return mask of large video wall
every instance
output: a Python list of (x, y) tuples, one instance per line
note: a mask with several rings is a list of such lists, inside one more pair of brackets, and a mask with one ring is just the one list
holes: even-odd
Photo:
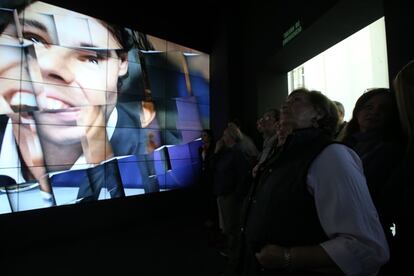
[(124, 28), (72, 11), (38, 1), (29, 4), (18, 0), (0, 3), (0, 214), (40, 208), (164, 191), (188, 186), (194, 183), (200, 169), (199, 153), (201, 130), (209, 127), (209, 55), (136, 31)]

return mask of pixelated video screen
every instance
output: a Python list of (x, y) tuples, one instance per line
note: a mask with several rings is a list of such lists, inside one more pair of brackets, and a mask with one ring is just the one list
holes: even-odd
[(132, 29), (125, 28), (76, 12), (38, 1), (27, 2), (15, 0), (0, 4), (0, 214), (77, 203), (166, 191), (190, 186), (196, 181), (200, 167), (199, 151), (201, 131), (209, 127), (209, 55)]

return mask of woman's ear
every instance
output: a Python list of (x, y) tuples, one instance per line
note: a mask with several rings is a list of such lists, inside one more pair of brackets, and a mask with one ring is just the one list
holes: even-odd
[(319, 126), (318, 122), (319, 118), (318, 120), (316, 116), (312, 118), (311, 121), (312, 125), (314, 128), (318, 128)]
[(317, 108), (316, 113), (315, 117), (314, 117), (317, 121), (321, 119), (325, 116), (324, 112), (319, 109), (318, 110)]
[(312, 126), (316, 128), (320, 126), (319, 125), (318, 121), (324, 117), (323, 113), (319, 110), (316, 110), (316, 112), (315, 116), (313, 116), (311, 120)]

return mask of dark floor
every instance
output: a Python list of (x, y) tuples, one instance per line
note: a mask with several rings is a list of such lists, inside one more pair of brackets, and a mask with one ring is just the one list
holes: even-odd
[[(208, 232), (201, 219), (191, 214), (169, 216), (162, 216), (156, 219), (137, 221), (128, 221), (120, 220), (118, 225), (94, 224), (94, 227), (84, 228), (75, 235), (64, 233), (50, 233), (48, 229), (20, 231), (16, 233), (2, 233), (0, 238), (5, 246), (0, 246), (0, 275), (106, 275), (110, 274), (117, 275), (220, 275), (225, 265), (225, 260), (214, 246), (210, 245), (208, 241)], [(31, 232), (38, 237), (30, 238)]]

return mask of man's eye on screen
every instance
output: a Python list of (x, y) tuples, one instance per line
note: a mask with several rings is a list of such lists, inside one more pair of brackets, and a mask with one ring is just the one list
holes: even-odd
[(102, 61), (107, 60), (107, 56), (98, 52), (90, 52), (84, 53), (86, 52), (81, 52), (77, 54), (80, 61), (89, 63), (97, 65), (99, 65)]
[(31, 33), (24, 33), (23, 35), (24, 39), (28, 40), (34, 43), (35, 44), (40, 44), (46, 46), (50, 44), (48, 41), (48, 40), (37, 34)]
[(97, 65), (99, 64), (100, 60), (98, 57), (94, 56), (81, 56), (80, 59), (82, 61)]

